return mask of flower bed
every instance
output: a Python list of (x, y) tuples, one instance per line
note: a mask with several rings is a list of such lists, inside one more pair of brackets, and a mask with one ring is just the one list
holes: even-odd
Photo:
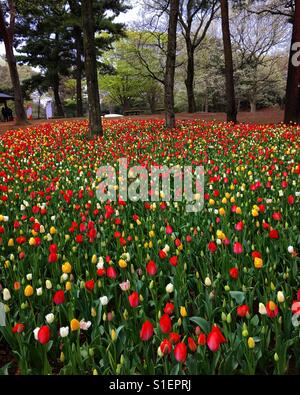
[[(268, 125), (229, 125), (218, 123), (181, 122), (173, 132), (164, 130), (162, 121), (108, 121), (104, 123), (106, 137), (90, 142), (85, 141), (86, 122), (61, 122), (6, 133), (0, 140), (0, 298), (6, 313), (6, 326), (0, 327), (0, 342), (8, 346), (17, 360), (21, 374), (140, 374), (283, 373), (299, 371), (300, 359), (300, 295), (299, 289), (300, 207), (300, 128)], [(184, 202), (169, 201), (127, 202), (121, 201), (100, 203), (96, 196), (96, 172), (100, 165), (116, 164), (119, 158), (127, 158), (129, 163), (148, 167), (152, 164), (204, 166), (205, 175), (204, 209), (196, 213), (187, 213)]]

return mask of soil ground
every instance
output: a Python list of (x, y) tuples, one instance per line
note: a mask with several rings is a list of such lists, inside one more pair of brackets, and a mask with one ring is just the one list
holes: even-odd
[[(238, 117), (239, 122), (248, 123), (268, 124), (271, 123), (279, 123), (283, 121), (283, 111), (278, 110), (274, 109), (266, 109), (268, 110), (257, 111), (256, 113), (244, 112), (239, 112)], [(225, 113), (206, 113), (200, 112), (192, 114), (186, 113), (180, 113), (176, 114), (176, 118), (180, 120), (186, 120), (190, 119), (199, 120), (210, 120), (225, 121), (226, 117)], [(163, 119), (165, 114), (161, 113), (161, 114), (144, 115), (132, 116), (127, 116), (126, 119)], [(20, 126), (16, 126), (14, 122), (3, 123), (3, 121), (0, 125), (0, 135), (4, 133), (8, 130), (20, 129)], [(31, 120), (29, 126), (58, 121), (58, 119), (45, 120), (45, 119), (38, 120)], [(81, 119), (83, 118), (70, 118), (67, 120), (74, 120)]]

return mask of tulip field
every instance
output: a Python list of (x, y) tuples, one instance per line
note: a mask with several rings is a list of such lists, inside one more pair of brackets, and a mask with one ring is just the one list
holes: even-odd
[[(87, 121), (63, 121), (7, 132), (0, 138), (0, 301), (5, 314), (5, 325), (0, 326), (0, 348), (7, 350), (9, 362), (0, 360), (0, 373), (5, 374), (81, 374), (85, 375), (150, 374), (300, 374), (300, 126), (233, 124), (216, 122), (178, 121), (176, 129), (166, 131), (162, 120), (104, 120), (104, 137), (86, 140)], [(171, 166), (180, 165), (203, 166), (205, 174), (204, 208), (196, 213), (186, 212), (184, 201), (151, 201), (126, 201), (121, 200), (101, 202), (96, 197), (97, 180), (96, 173), (99, 166), (109, 164), (117, 168), (118, 158), (128, 158), (128, 163), (148, 167), (152, 164)]]

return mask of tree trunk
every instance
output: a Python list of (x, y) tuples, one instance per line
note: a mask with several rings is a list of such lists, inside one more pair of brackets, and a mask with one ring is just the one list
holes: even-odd
[(208, 95), (206, 92), (205, 97), (205, 104), (204, 109), (205, 113), (208, 113), (208, 108), (209, 110), (208, 105)]
[(101, 114), (99, 92), (97, 70), (95, 42), (95, 32), (93, 6), (93, 0), (82, 0), (82, 10), (83, 30), (84, 42), (85, 64), (85, 70), (87, 83), (88, 97), (89, 125), (89, 131), (90, 139), (94, 135), (102, 136), (103, 134), (101, 119)]
[[(26, 113), (24, 107), (24, 102), (23, 97), (17, 66), (16, 60), (13, 49), (13, 27), (11, 26), (8, 28), (5, 21), (2, 7), (0, 4), (0, 34), (4, 41), (6, 53), (6, 57), (9, 68), (10, 76), (14, 92), (15, 105), (16, 119), (16, 124), (20, 125), (28, 123)], [(10, 16), (12, 21), (13, 18), (13, 25), (14, 23), (15, 13), (15, 9), (10, 9), (10, 12), (14, 14)], [(14, 3), (11, 1), (10, 8), (14, 7)]]
[(82, 44), (82, 37), (81, 30), (79, 27), (75, 27), (74, 30), (74, 34), (76, 42), (76, 111), (77, 117), (83, 117), (83, 112), (82, 91), (82, 74), (83, 70), (82, 57), (83, 53)]
[(59, 93), (59, 77), (57, 74), (54, 78), (53, 83), (53, 90), (55, 102), (57, 115), (59, 117), (65, 117), (64, 110), (61, 101)]
[(252, 100), (251, 102), (250, 100), (250, 105), (251, 113), (255, 113), (256, 111), (256, 101)]
[(178, 18), (179, 10), (179, 0), (170, 0), (169, 26), (168, 27), (168, 39), (167, 50), (166, 69), (164, 82), (165, 94), (164, 100), (165, 108), (165, 126), (168, 128), (174, 128), (175, 126), (174, 94), (174, 79), (175, 73), (176, 51), (176, 34)]
[(228, 0), (221, 0), (221, 7), (222, 29), (223, 40), (225, 63), (225, 73), (226, 85), (227, 115), (227, 121), (237, 123), (237, 113), (235, 99), (234, 81), (233, 72), (233, 66), (232, 51), (230, 34)]
[(195, 113), (196, 111), (196, 107), (194, 91), (194, 51), (192, 47), (192, 44), (187, 40), (186, 44), (187, 46), (187, 73), (185, 81), (186, 88), (187, 90), (188, 108), (188, 112), (191, 113)]
[(38, 119), (40, 119), (40, 115), (41, 103), (41, 96), (39, 96), (38, 103)]
[[(286, 100), (284, 122), (286, 123), (293, 122), (300, 123), (300, 66), (298, 63), (298, 57), (295, 53), (299, 48), (296, 43), (300, 43), (300, 0), (295, 0), (295, 13), (293, 23), (293, 30), (291, 44), (289, 61), (287, 82), (286, 93)], [(297, 48), (292, 48), (294, 44)]]

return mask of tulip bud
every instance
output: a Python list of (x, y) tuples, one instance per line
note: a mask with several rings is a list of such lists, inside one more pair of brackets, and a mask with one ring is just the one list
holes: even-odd
[(277, 299), (279, 303), (283, 303), (285, 301), (285, 297), (282, 291), (278, 291), (277, 294)]
[(275, 353), (274, 356), (274, 361), (277, 362), (279, 361), (279, 357), (277, 353)]
[(128, 319), (128, 312), (126, 308), (123, 313), (123, 317), (125, 321), (126, 320)]
[(232, 321), (231, 314), (229, 313), (226, 318), (226, 322), (229, 323), (233, 322)]
[(227, 318), (226, 314), (223, 312), (221, 314), (221, 318), (223, 322), (225, 322)]
[(267, 311), (265, 305), (263, 303), (259, 303), (259, 313), (262, 315), (266, 315), (267, 313)]
[(117, 339), (117, 334), (114, 328), (113, 330), (112, 328), (111, 333), (111, 338), (114, 343)]
[(3, 300), (6, 301), (10, 300), (11, 299), (11, 295), (9, 290), (6, 288), (4, 288), (3, 291)]
[(253, 338), (254, 337), (249, 337), (248, 340), (248, 347), (251, 349), (255, 348), (255, 342)]
[(211, 285), (211, 281), (209, 277), (206, 277), (204, 282), (207, 287), (210, 287)]
[(95, 308), (93, 306), (91, 309), (91, 315), (92, 317), (96, 317), (97, 313)]

